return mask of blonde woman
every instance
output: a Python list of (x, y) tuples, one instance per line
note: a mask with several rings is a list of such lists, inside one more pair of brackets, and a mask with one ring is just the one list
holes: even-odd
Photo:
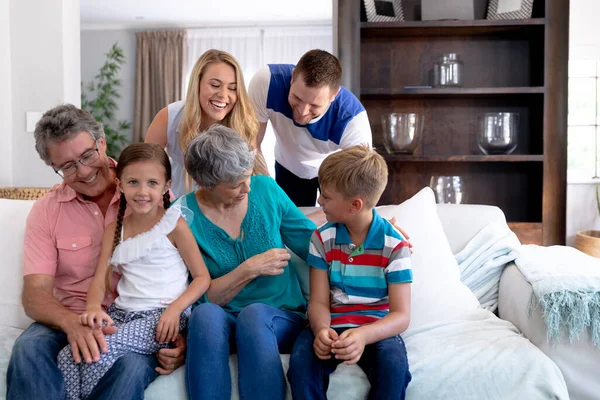
[[(190, 78), (186, 100), (173, 103), (159, 111), (147, 131), (145, 141), (166, 147), (171, 160), (173, 173), (171, 189), (177, 198), (197, 188), (184, 168), (183, 154), (191, 140), (212, 125), (218, 123), (230, 128), (238, 133), (255, 149), (258, 124), (252, 104), (248, 97), (241, 69), (236, 59), (227, 52), (211, 49), (201, 55), (194, 66)], [(253, 173), (268, 174), (262, 156), (258, 155)]]

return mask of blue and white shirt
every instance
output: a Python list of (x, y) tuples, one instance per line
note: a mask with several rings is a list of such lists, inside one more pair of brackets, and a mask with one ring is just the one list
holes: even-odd
[(294, 64), (270, 64), (260, 69), (254, 76), (249, 85), (249, 96), (254, 105), (259, 122), (264, 123), (270, 120), (276, 137), (275, 158), (277, 162), (300, 178), (311, 179), (317, 176), (319, 167), (323, 159), (333, 152), (359, 144), (367, 144), (372, 147), (372, 134), (366, 111), (358, 99), (347, 89), (342, 86), (340, 91), (326, 112), (311, 121), (306, 125), (299, 125), (294, 122), (292, 110), (288, 100)]

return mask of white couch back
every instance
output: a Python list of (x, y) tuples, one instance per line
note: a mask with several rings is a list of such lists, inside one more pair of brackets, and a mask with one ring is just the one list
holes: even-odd
[[(450, 245), (453, 254), (456, 254), (463, 249), (470, 240), (483, 228), (488, 224), (500, 220), (506, 222), (504, 214), (500, 208), (494, 206), (474, 205), (437, 204), (437, 212)], [(401, 221), (397, 223), (401, 226)]]
[[(0, 199), (0, 224), (3, 228), (3, 237), (0, 241), (0, 254), (2, 254), (2, 266), (0, 270), (0, 314), (3, 318), (2, 325), (26, 329), (31, 321), (24, 313), (21, 303), (23, 252), (23, 244), (26, 219), (34, 201), (26, 200), (14, 200)], [(453, 253), (460, 251), (474, 235), (488, 223), (500, 219), (504, 220), (504, 215), (499, 208), (490, 206), (468, 205), (445, 205), (437, 205), (437, 210)], [(302, 208), (303, 212), (309, 213), (317, 209), (315, 208)], [(398, 221), (398, 225), (402, 228), (402, 221)]]
[(33, 204), (34, 200), (14, 200), (0, 199), (0, 225), (3, 229), (2, 240), (0, 240), (0, 252), (2, 259), (2, 266), (0, 270), (0, 314), (3, 320), (1, 325), (19, 328), (25, 328), (32, 322), (24, 313), (21, 303), (22, 282), (23, 248), (24, 236), (26, 219)]

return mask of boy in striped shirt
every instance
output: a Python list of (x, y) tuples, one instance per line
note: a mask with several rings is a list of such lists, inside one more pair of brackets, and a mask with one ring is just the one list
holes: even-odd
[(411, 379), (405, 347), (399, 334), (408, 328), (410, 317), (410, 283), (412, 279), (409, 244), (397, 230), (374, 209), (387, 183), (388, 171), (384, 159), (368, 146), (354, 146), (328, 156), (321, 165), (318, 175), (321, 192), (318, 202), (322, 207), (328, 222), (317, 229), (311, 239), (310, 252), (307, 260), (310, 266), (310, 294), (308, 315), (310, 326), (299, 335), (292, 350), (288, 375), (294, 400), (325, 399), (330, 375), (339, 363), (358, 364), (366, 374), (371, 384), (369, 399), (404, 399), (406, 388)]

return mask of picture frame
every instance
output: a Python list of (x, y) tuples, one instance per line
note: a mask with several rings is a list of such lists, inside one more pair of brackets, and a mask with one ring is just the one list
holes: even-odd
[(402, 5), (402, 0), (363, 0), (364, 5), (368, 22), (391, 22), (404, 21), (404, 15)]
[[(502, 12), (502, 5), (500, 4), (508, 0), (489, 0), (487, 15), (486, 19), (491, 20), (523, 19), (530, 19), (532, 15), (533, 5), (533, 0), (520, 0), (520, 8), (517, 10), (511, 10), (506, 12)], [(514, 0), (510, 2), (514, 4)]]

